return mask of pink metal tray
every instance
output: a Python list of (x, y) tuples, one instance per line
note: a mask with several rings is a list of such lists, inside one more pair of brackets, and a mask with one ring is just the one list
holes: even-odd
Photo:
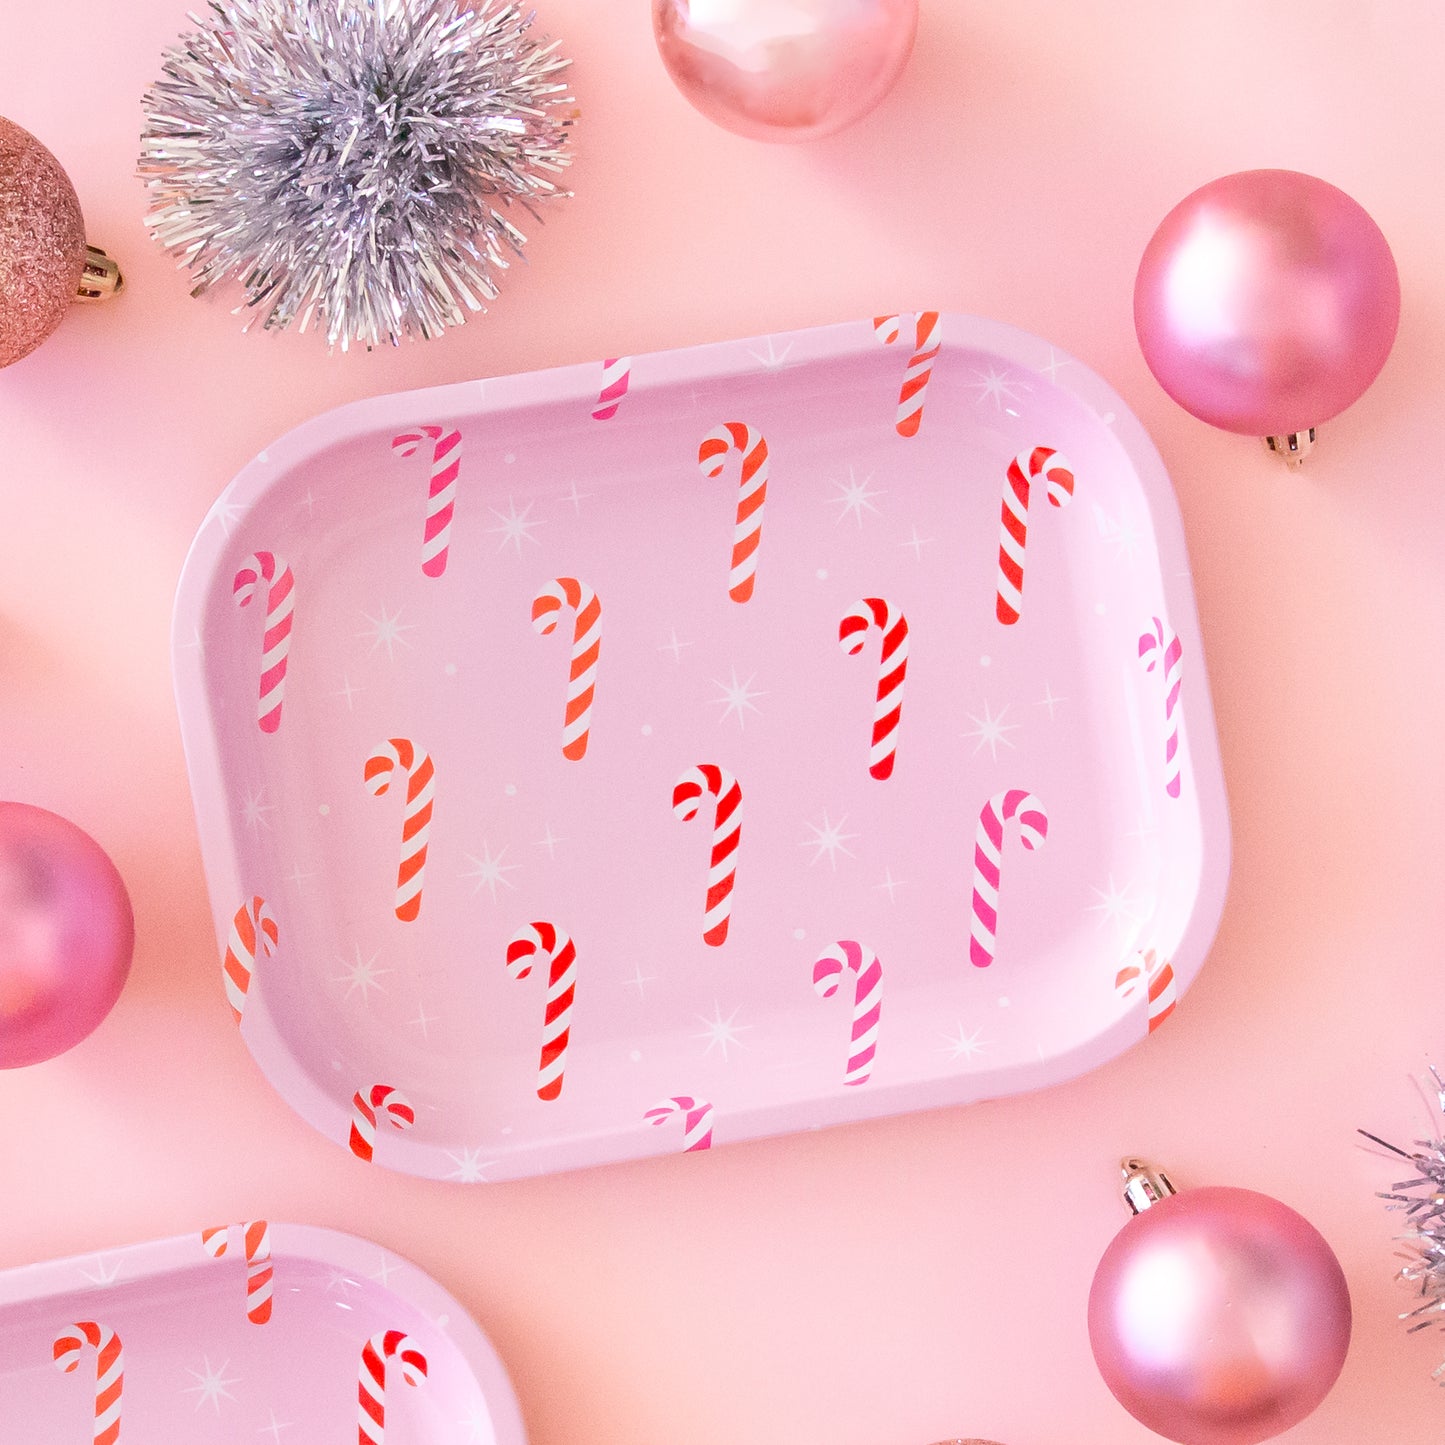
[(228, 995), (250, 1049), (275, 1086), (316, 1127), (367, 1160), (435, 1178), (498, 1179), (1019, 1091), (1065, 1079), (1109, 1059), (1163, 1019), (1202, 964), (1222, 907), (1228, 864), (1227, 812), (1180, 520), (1163, 466), (1140, 426), (1099, 378), (1042, 342), (994, 322), (928, 313), (372, 399), (322, 416), (258, 455), (220, 499), (198, 536), (180, 587), (174, 638), (178, 695)]
[(427, 1445), (525, 1445), (525, 1433), (506, 1373), (490, 1345), (455, 1300), (415, 1266), (361, 1239), (316, 1228), (255, 1223), (0, 1273), (0, 1440), (31, 1445), (201, 1445), (257, 1441), (271, 1445)]

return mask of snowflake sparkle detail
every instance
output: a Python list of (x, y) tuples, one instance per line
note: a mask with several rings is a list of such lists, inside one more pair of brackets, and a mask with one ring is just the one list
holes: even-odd
[(946, 1047), (940, 1051), (948, 1054), (951, 1061), (973, 1058), (986, 1051), (987, 1045), (982, 1039), (982, 1026), (969, 1035), (962, 1023), (957, 1026), (957, 1035), (943, 1034), (939, 1036), (946, 1040)]
[(534, 529), (545, 524), (539, 520), (529, 520), (534, 503), (529, 502), (521, 512), (517, 511), (515, 500), (509, 496), (507, 513), (503, 513), (494, 508), (487, 508), (499, 521), (501, 525), (487, 529), (490, 534), (500, 534), (502, 538), (497, 551), (503, 551), (509, 543), (513, 544), (517, 553), (521, 554), (523, 540), (539, 546), (538, 539), (530, 534)]
[(456, 1167), (445, 1177), (451, 1181), (466, 1183), (477, 1183), (486, 1181), (486, 1171), (493, 1166), (492, 1162), (482, 1160), (482, 1149), (470, 1149), (464, 1148), (458, 1152), (447, 1151), (447, 1157)]
[(333, 977), (332, 982), (348, 984), (345, 998), (349, 999), (357, 989), (361, 990), (364, 1004), (368, 1002), (371, 988), (381, 993), (385, 991), (379, 979), (394, 970), (376, 967), (378, 954), (374, 953), (367, 959), (363, 960), (360, 951), (360, 945), (355, 944), (355, 961), (350, 963), (341, 958), (337, 959), (344, 971), (342, 975)]
[(805, 825), (814, 836), (801, 841), (799, 846), (815, 848), (814, 856), (810, 860), (810, 867), (826, 856), (835, 872), (837, 867), (837, 857), (839, 853), (849, 857), (856, 856), (846, 846), (846, 842), (856, 838), (857, 834), (847, 834), (842, 831), (847, 821), (847, 814), (833, 824), (825, 810), (821, 825), (809, 824)]
[(1089, 906), (1089, 911), (1099, 914), (1099, 926), (1112, 922), (1134, 925), (1140, 921), (1139, 904), (1133, 898), (1134, 883), (1126, 882), (1122, 888), (1116, 886), (1113, 875), (1109, 874), (1107, 889), (1090, 888), (1100, 901)]
[(836, 521), (839, 525), (850, 515), (854, 516), (860, 530), (863, 522), (864, 509), (876, 515), (881, 515), (879, 508), (874, 505), (872, 499), (887, 494), (881, 490), (869, 490), (869, 484), (872, 480), (872, 472), (859, 482), (854, 468), (849, 466), (849, 482), (832, 482), (839, 495), (827, 500), (841, 509)]
[(724, 706), (724, 710), (719, 719), (720, 725), (736, 712), (740, 730), (745, 727), (745, 712), (750, 711), (761, 715), (761, 710), (756, 706), (754, 699), (767, 696), (767, 692), (751, 690), (757, 674), (750, 675), (745, 682), (738, 679), (736, 666), (732, 666), (730, 683), (725, 683), (718, 679), (712, 679), (713, 685), (719, 689), (721, 695), (711, 700), (716, 704)]
[(1009, 708), (1006, 704), (997, 717), (992, 715), (989, 704), (985, 700), (982, 719), (969, 713), (970, 719), (977, 727), (964, 735), (968, 738), (978, 739), (974, 749), (975, 755), (986, 746), (990, 749), (992, 760), (997, 763), (997, 746), (1002, 745), (1011, 748), (1015, 746), (1006, 735), (1022, 725), (1004, 722)]
[(716, 1001), (712, 1019), (699, 1015), (697, 1019), (705, 1025), (705, 1031), (694, 1035), (695, 1039), (707, 1039), (707, 1045), (703, 1052), (705, 1058), (715, 1047), (719, 1048), (725, 1063), (729, 1060), (728, 1049), (733, 1046), (744, 1050), (747, 1046), (742, 1043), (740, 1035), (752, 1029), (752, 1025), (740, 1025), (735, 1022), (740, 1009), (734, 1009), (725, 1020), (721, 1014), (720, 1006)]
[(236, 1400), (227, 1387), (239, 1383), (238, 1379), (225, 1376), (229, 1361), (224, 1361), (218, 1369), (212, 1369), (207, 1355), (203, 1360), (203, 1371), (190, 1370), (186, 1371), (199, 1383), (184, 1387), (184, 1392), (197, 1394), (196, 1411), (200, 1410), (205, 1403), (211, 1403), (219, 1416), (221, 1399)]
[(1017, 402), (1022, 400), (1021, 393), (1010, 383), (1010, 374), (1006, 371), (997, 371), (992, 366), (986, 371), (974, 371), (976, 381), (967, 384), (970, 388), (979, 392), (976, 404), (981, 404), (990, 399), (994, 401), (997, 412), (1003, 412), (1005, 400)]
[(375, 619), (363, 611), (362, 616), (369, 625), (367, 629), (357, 633), (357, 637), (372, 643), (368, 656), (375, 654), (380, 648), (385, 647), (389, 663), (395, 661), (394, 647), (398, 644), (409, 648), (412, 644), (403, 636), (407, 631), (415, 630), (416, 624), (402, 624), (400, 608), (393, 617), (384, 606), (379, 609), (380, 617)]
[(521, 864), (506, 864), (504, 860), (509, 850), (508, 846), (504, 846), (495, 858), (491, 854), (488, 842), (483, 840), (483, 856), (479, 858), (473, 854), (466, 854), (467, 861), (474, 865), (471, 869), (460, 875), (463, 880), (474, 880), (473, 897), (485, 888), (489, 891), (493, 904), (498, 900), (497, 885), (513, 890), (517, 886), (505, 876), (509, 873), (520, 870)]

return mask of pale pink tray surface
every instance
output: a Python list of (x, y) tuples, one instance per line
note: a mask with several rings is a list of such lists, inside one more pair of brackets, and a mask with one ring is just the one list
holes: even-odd
[[(1229, 863), (1226, 805), (1182, 530), (1170, 484), (1144, 431), (1103, 381), (1042, 341), (994, 322), (946, 314), (917, 436), (895, 428), (916, 331), (911, 316), (886, 348), (871, 321), (637, 358), (614, 416), (597, 421), (602, 364), (377, 398), (326, 414), (259, 454), (222, 496), (197, 538), (179, 590), (174, 638), (178, 696), (218, 934), (224, 949), (238, 911), (260, 897), (280, 937), (257, 961), (241, 1030), (271, 1081), (316, 1128), (346, 1142), (357, 1093), (388, 1085), (415, 1110), (405, 1132), (378, 1124), (375, 1161), (435, 1178), (498, 1179), (1025, 1090), (1094, 1068), (1138, 1039), (1183, 990), (1201, 966), (1221, 913)], [(725, 767), (743, 788), (735, 893), (725, 943), (703, 938), (712, 801), (690, 822), (673, 815), (674, 784), (700, 763)], [(1039, 446), (1061, 451), (1076, 481), (1068, 506), (1031, 496), (1021, 621), (1005, 627), (996, 614), (1002, 494), (1010, 460)], [(976, 829), (990, 797), (1025, 788), (1047, 809), (1048, 838), (1032, 853), (1006, 828), (995, 962), (969, 962)], [(562, 754), (573, 611), (546, 637), (532, 628), (533, 597), (561, 578), (580, 578), (601, 599), (600, 652), (585, 756)], [(910, 652), (892, 776), (869, 776), (880, 633), (845, 656), (839, 623), (859, 599), (878, 597), (908, 618)], [(433, 760), (434, 804), (418, 918), (396, 916), (406, 777), (377, 797), (363, 779), (368, 757), (388, 739), (407, 739)], [(751, 599), (729, 597), (740, 459), (711, 479), (698, 464), (703, 437), (732, 421), (766, 437), (770, 469)], [(546, 960), (520, 980), (506, 966), (509, 939), (535, 921), (557, 924), (576, 941), (575, 994), (559, 1098), (541, 1099)], [(267, 586), (242, 610), (234, 579), (260, 551), (285, 559), (295, 586), (271, 591), (274, 624), (294, 619), (278, 720), (273, 672), (258, 707)], [(830, 998), (814, 990), (814, 962), (839, 941), (860, 941), (881, 960), (880, 1011), (850, 1044), (855, 975)], [(1180, 642), (1179, 797), (1167, 793), (1165, 669), (1142, 666), (1139, 641), (1159, 621)], [(430, 424), (461, 458), (451, 530), (425, 529), (434, 441), (404, 456), (393, 441)], [(649, 1123), (648, 1111), (672, 1098), (712, 1107), (704, 1114)]]
[(258, 1325), (247, 1318), (247, 1266), (237, 1228), (225, 1255), (211, 1258), (199, 1234), (0, 1273), (0, 1441), (13, 1445), (90, 1445), (95, 1429), (99, 1364), (96, 1349), (83, 1347), (72, 1373), (63, 1373), (52, 1355), (56, 1337), (88, 1322), (119, 1338), (119, 1445), (230, 1445), (242, 1441), (278, 1445), (357, 1445), (361, 1352), (373, 1334), (400, 1329), (426, 1360), (426, 1377), (409, 1386), (392, 1364), (384, 1388), (384, 1440), (394, 1445), (525, 1445), (525, 1432), (506, 1372), (488, 1342), (455, 1300), (415, 1266), (367, 1241), (311, 1226), (271, 1225), (269, 1237), (274, 1274), (271, 1319)]

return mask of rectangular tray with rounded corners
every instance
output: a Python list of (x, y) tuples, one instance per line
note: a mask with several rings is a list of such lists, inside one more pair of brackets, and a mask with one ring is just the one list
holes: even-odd
[(1158, 454), (1116, 394), (1083, 366), (1030, 335), (976, 317), (922, 314), (375, 398), (321, 416), (260, 453), (221, 497), (197, 538), (180, 587), (173, 638), (178, 697), (228, 995), (249, 1048), (277, 1088), (315, 1127), (378, 1163), (435, 1178), (499, 1179), (1032, 1089), (1098, 1066), (1161, 1022), (1201, 966), (1223, 907), (1229, 851), (1225, 797), (1180, 517)]
[(257, 1441), (270, 1445), (350, 1445), (384, 1438), (385, 1445), (525, 1445), (525, 1432), (507, 1375), (490, 1344), (455, 1300), (414, 1265), (362, 1239), (312, 1227), (259, 1222), (0, 1273), (0, 1442), (28, 1445), (218, 1445)]

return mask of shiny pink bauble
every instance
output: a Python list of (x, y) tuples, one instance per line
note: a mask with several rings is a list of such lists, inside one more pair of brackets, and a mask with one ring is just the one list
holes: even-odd
[(918, 0), (653, 0), (654, 31), (664, 64), (677, 86), (696, 109), (722, 127), (751, 139), (800, 142), (835, 133), (870, 112), (894, 84), (910, 56), (918, 22)]
[(1351, 1335), (1351, 1302), (1342, 1269), (1327, 1242), (1306, 1219), (1274, 1198), (1237, 1188), (1209, 1187), (1166, 1198), (1132, 1219), (1109, 1246), (1095, 1274), (1089, 1301), (1089, 1331), (1096, 1362), (1109, 1388), (1129, 1413), (1154, 1432), (1183, 1445), (1256, 1445), (1292, 1427), (1315, 1409), (1332, 1387), (1344, 1363)]
[(107, 854), (83, 831), (55, 813), (19, 803), (0, 803), (0, 1067), (13, 1068), (52, 1059), (86, 1038), (110, 1012), (128, 976), (133, 950), (133, 914), (125, 885)]
[(1226, 176), (1195, 191), (1169, 213), (1148, 244), (1138, 271), (1134, 299), (1135, 325), (1146, 361), (1162, 386), (1181, 406), (1206, 422), (1230, 431), (1267, 437), (1305, 431), (1344, 410), (1368, 388), (1386, 361), (1397, 333), (1400, 305), (1399, 275), (1388, 242), (1368, 213), (1346, 193), (1317, 178), (1286, 170), (1257, 170)]

